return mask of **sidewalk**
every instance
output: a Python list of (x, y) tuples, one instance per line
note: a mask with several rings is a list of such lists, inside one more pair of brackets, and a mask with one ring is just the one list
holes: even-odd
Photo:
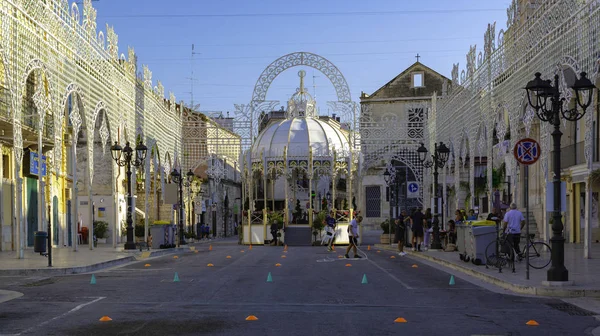
[(211, 243), (220, 240), (215, 238), (214, 240), (191, 243), (178, 248), (143, 250), (141, 253), (139, 249), (133, 250), (124, 250), (122, 244), (120, 247), (114, 248), (110, 245), (98, 247), (91, 251), (88, 245), (79, 245), (77, 253), (70, 248), (65, 247), (52, 249), (52, 263), (53, 267), (48, 267), (48, 259), (38, 253), (33, 252), (33, 248), (25, 250), (24, 259), (17, 259), (17, 251), (12, 251), (0, 252), (0, 275), (5, 276), (38, 275), (59, 275), (85, 273), (116, 266), (142, 259), (180, 252), (195, 248), (195, 246)]
[[(543, 296), (566, 297), (591, 297), (600, 298), (600, 250), (600, 244), (592, 243), (592, 255), (597, 259), (583, 259), (583, 244), (565, 244), (565, 265), (569, 273), (569, 280), (573, 281), (573, 285), (553, 287), (547, 286), (541, 283), (546, 280), (547, 271), (550, 266), (539, 270), (530, 268), (530, 279), (526, 281), (526, 266), (525, 261), (515, 263), (516, 273), (512, 273), (512, 269), (503, 269), (501, 274), (496, 268), (486, 269), (485, 265), (477, 266), (470, 262), (460, 261), (459, 252), (430, 251), (422, 252), (413, 252), (411, 248), (404, 248), (408, 255), (414, 258), (421, 258), (434, 262), (447, 268), (460, 271), (466, 274), (503, 288), (510, 290), (516, 293)], [(397, 252), (397, 246), (375, 244), (376, 248)]]

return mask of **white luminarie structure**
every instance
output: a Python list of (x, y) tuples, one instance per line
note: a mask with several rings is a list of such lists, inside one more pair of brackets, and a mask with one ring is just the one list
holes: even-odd
[[(316, 107), (316, 102), (304, 87), (305, 70), (301, 70), (298, 74), (300, 78), (300, 86), (289, 100), (284, 119), (275, 121), (262, 130), (250, 148), (244, 155), (242, 171), (244, 179), (245, 195), (250, 204), (249, 216), (244, 219), (244, 244), (262, 244), (267, 239), (268, 209), (275, 210), (277, 202), (287, 225), (285, 235), (287, 244), (310, 244), (314, 210), (316, 201), (311, 204), (310, 197), (317, 191), (325, 190), (331, 194), (334, 209), (337, 203), (347, 209), (337, 209), (337, 218), (340, 223), (340, 232), (353, 210), (351, 205), (352, 195), (352, 173), (355, 168), (352, 162), (354, 153), (349, 146), (347, 132), (342, 130), (338, 122), (319, 118)], [(307, 201), (308, 220), (306, 224), (292, 223), (291, 213), (298, 200), (302, 200), (302, 208)], [(336, 196), (337, 182), (339, 178), (345, 178), (347, 184), (346, 191), (339, 197), (340, 191)], [(262, 204), (256, 204), (256, 199), (262, 186)], [(344, 238), (337, 241), (342, 243)]]
[[(110, 223), (111, 243), (116, 244), (120, 227), (120, 216), (126, 209), (118, 202), (122, 191), (123, 175), (109, 158), (103, 158), (106, 147), (116, 141), (120, 143), (143, 141), (147, 146), (146, 177), (140, 187), (146, 190), (145, 196), (148, 201), (150, 186), (150, 171), (156, 176), (165, 170), (169, 171), (171, 153), (181, 152), (181, 132), (180, 111), (175, 108), (175, 95), (165, 99), (165, 90), (160, 81), (153, 81), (151, 70), (144, 66), (138, 70), (137, 58), (132, 47), (128, 49), (127, 56), (119, 53), (118, 36), (112, 27), (106, 25), (106, 32), (98, 31), (96, 13), (91, 0), (84, 0), (82, 12), (79, 4), (63, 0), (0, 0), (0, 125), (3, 137), (0, 147), (8, 162), (3, 162), (10, 168), (10, 172), (0, 168), (0, 180), (5, 178), (15, 185), (14, 191), (0, 194), (1, 199), (15, 199), (14, 206), (2, 208), (3, 218), (10, 230), (0, 230), (0, 249), (14, 249), (19, 251), (18, 256), (23, 257), (26, 246), (32, 243), (34, 231), (47, 229), (41, 222), (49, 204), (55, 245), (77, 245), (77, 224), (79, 220), (91, 228), (93, 202), (98, 201), (105, 210), (105, 219)], [(46, 157), (47, 174), (40, 179), (25, 169), (28, 148), (32, 151), (42, 151)], [(149, 201), (139, 212), (150, 213)], [(39, 180), (47, 179), (47, 186)]]
[[(520, 176), (520, 168), (511, 154), (515, 142), (526, 136), (536, 138), (543, 148), (539, 163), (531, 166), (530, 191), (530, 203), (542, 237), (548, 239), (549, 228), (545, 203), (546, 183), (552, 180), (550, 148), (552, 148), (551, 129), (547, 123), (539, 121), (528, 104), (524, 87), (539, 71), (546, 80), (559, 75), (561, 96), (568, 101), (574, 96), (570, 88), (579, 72), (586, 72), (597, 87), (600, 70), (600, 2), (590, 0), (575, 1), (569, 0), (543, 1), (513, 0), (507, 11), (507, 29), (496, 32), (496, 24), (489, 24), (485, 33), (483, 51), (477, 52), (476, 46), (471, 47), (466, 58), (466, 69), (459, 72), (459, 65), (455, 64), (452, 71), (452, 86), (432, 110), (428, 120), (431, 141), (447, 141), (454, 148), (453, 163), (456, 176), (454, 183), (458, 189), (461, 161), (468, 156), (473, 158), (477, 149), (481, 156), (487, 156), (487, 184), (492, 186), (492, 168), (506, 162), (507, 174), (511, 176), (514, 199), (522, 206), (521, 190), (526, 186)], [(561, 125), (564, 134), (562, 144), (563, 148), (562, 171), (569, 195), (567, 209), (581, 210), (585, 215), (580, 217), (580, 211), (568, 211), (565, 215), (565, 229), (569, 241), (584, 241), (584, 256), (588, 256), (593, 233), (598, 240), (597, 190), (591, 177), (593, 171), (598, 171), (598, 119), (597, 96), (593, 103), (582, 120)], [(473, 165), (474, 160), (470, 160), (469, 181), (471, 192), (474, 184)], [(451, 166), (450, 161), (444, 171), (447, 176)], [(503, 141), (506, 134), (510, 134), (510, 140)], [(491, 200), (492, 187), (487, 189)]]

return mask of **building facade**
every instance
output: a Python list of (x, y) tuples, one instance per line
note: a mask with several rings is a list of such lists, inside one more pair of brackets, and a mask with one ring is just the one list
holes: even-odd
[[(521, 209), (524, 204), (523, 190), (529, 190), (529, 204), (535, 219), (538, 235), (547, 240), (551, 235), (549, 210), (545, 197), (551, 189), (547, 184), (552, 181), (552, 126), (547, 122), (540, 122), (534, 110), (529, 106), (524, 88), (537, 71), (542, 73), (542, 79), (552, 79), (555, 75), (559, 75), (559, 89), (566, 105), (572, 107), (574, 94), (570, 87), (580, 72), (587, 72), (590, 79), (598, 87), (600, 45), (597, 41), (600, 31), (600, 6), (597, 1), (539, 1), (513, 0), (507, 11), (507, 29), (496, 32), (495, 23), (488, 26), (484, 34), (484, 44), (482, 49), (472, 46), (466, 56), (466, 67), (460, 71), (458, 63), (453, 66), (451, 88), (440, 97), (427, 122), (431, 141), (445, 141), (453, 145), (453, 163), (456, 168), (466, 157), (487, 156), (487, 186), (493, 185), (493, 172), (504, 164), (511, 186), (512, 199)], [(566, 184), (567, 205), (564, 213), (565, 235), (567, 242), (584, 243), (587, 257), (591, 242), (600, 239), (598, 224), (598, 181), (593, 177), (599, 175), (598, 148), (598, 96), (595, 90), (592, 104), (583, 118), (575, 122), (561, 121), (562, 140), (561, 159), (562, 179)], [(518, 165), (512, 154), (515, 143), (525, 137), (535, 138), (542, 148), (540, 161), (530, 167), (529, 185), (524, 185), (524, 168)], [(471, 165), (467, 182), (472, 186), (476, 173)], [(452, 174), (451, 165), (444, 170), (445, 178)], [(488, 187), (488, 197), (492, 198), (493, 189)], [(452, 181), (457, 188), (461, 179)]]
[[(153, 82), (152, 73), (147, 66), (138, 67), (134, 48), (128, 48), (127, 56), (119, 51), (118, 36), (112, 27), (107, 26), (105, 31), (97, 31), (96, 12), (89, 0), (83, 1), (83, 7), (65, 0), (0, 0), (0, 145), (2, 152), (0, 201), (1, 211), (0, 250), (18, 250), (21, 258), (25, 248), (32, 245), (34, 231), (46, 231), (47, 219), (51, 219), (54, 244), (60, 246), (77, 245), (82, 226), (90, 228), (92, 221), (101, 219), (109, 223), (109, 239), (114, 244), (118, 242), (126, 208), (123, 195), (125, 191), (124, 170), (116, 166), (110, 156), (110, 146), (116, 142), (123, 146), (128, 142), (133, 146), (142, 141), (149, 149), (143, 168), (134, 173), (133, 192), (144, 191), (145, 200), (161, 191), (156, 186), (163, 184), (181, 150), (181, 109), (176, 108), (174, 95), (164, 98), (164, 88), (159, 81)], [(135, 211), (145, 217), (148, 226), (149, 203)], [(161, 181), (151, 185), (152, 180)]]
[[(423, 168), (416, 151), (420, 144), (428, 141), (428, 133), (425, 129), (428, 115), (437, 92), (441, 93), (447, 89), (449, 80), (443, 76), (420, 62), (416, 62), (372, 94), (361, 93), (360, 137), (362, 161), (362, 186), (360, 192), (363, 196), (359, 208), (364, 210), (364, 223), (378, 228), (380, 223), (397, 215), (399, 211), (417, 208), (429, 208), (431, 189), (422, 187), (431, 183), (431, 173)], [(408, 185), (412, 182), (418, 183), (421, 189), (414, 193), (408, 193)], [(389, 187), (384, 178), (384, 171), (390, 172)]]

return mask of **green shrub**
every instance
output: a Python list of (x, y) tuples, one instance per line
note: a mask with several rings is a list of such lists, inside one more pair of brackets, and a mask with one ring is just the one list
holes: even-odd
[(94, 224), (94, 235), (98, 238), (100, 239), (107, 238), (106, 235), (108, 231), (108, 223), (103, 221), (95, 221)]
[[(383, 234), (388, 234), (390, 233), (389, 229), (390, 231), (389, 219), (387, 219), (381, 223), (380, 226), (382, 228), (383, 232)], [(395, 226), (393, 223), (391, 226), (391, 233), (394, 234), (395, 234)]]

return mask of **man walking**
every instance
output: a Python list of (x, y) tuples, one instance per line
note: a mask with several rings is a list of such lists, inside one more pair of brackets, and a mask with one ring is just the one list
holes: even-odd
[(328, 241), (327, 243), (328, 249), (328, 251), (332, 251), (332, 246), (334, 241), (335, 235), (336, 220), (334, 211), (331, 211), (329, 215), (327, 216), (325, 220), (326, 224), (326, 229), (327, 233), (326, 233)]
[(412, 250), (421, 252), (421, 243), (423, 242), (424, 232), (423, 226), (423, 222), (425, 218), (423, 214), (420, 209), (416, 209), (416, 210), (411, 217), (412, 224), (413, 240), (413, 246)]
[(507, 233), (509, 241), (512, 243), (513, 247), (519, 256), (521, 254), (520, 247), (520, 239), (521, 231), (525, 224), (525, 219), (522, 213), (518, 210), (515, 203), (510, 203), (510, 209), (505, 215), (503, 221), (503, 231)]
[(352, 248), (353, 250), (355, 259), (362, 258), (362, 257), (357, 254), (357, 244), (359, 236), (358, 233), (358, 223), (361, 223), (363, 218), (359, 215), (354, 219), (352, 219), (348, 228), (349, 244), (346, 251), (345, 258), (349, 258), (348, 252), (349, 253)]

